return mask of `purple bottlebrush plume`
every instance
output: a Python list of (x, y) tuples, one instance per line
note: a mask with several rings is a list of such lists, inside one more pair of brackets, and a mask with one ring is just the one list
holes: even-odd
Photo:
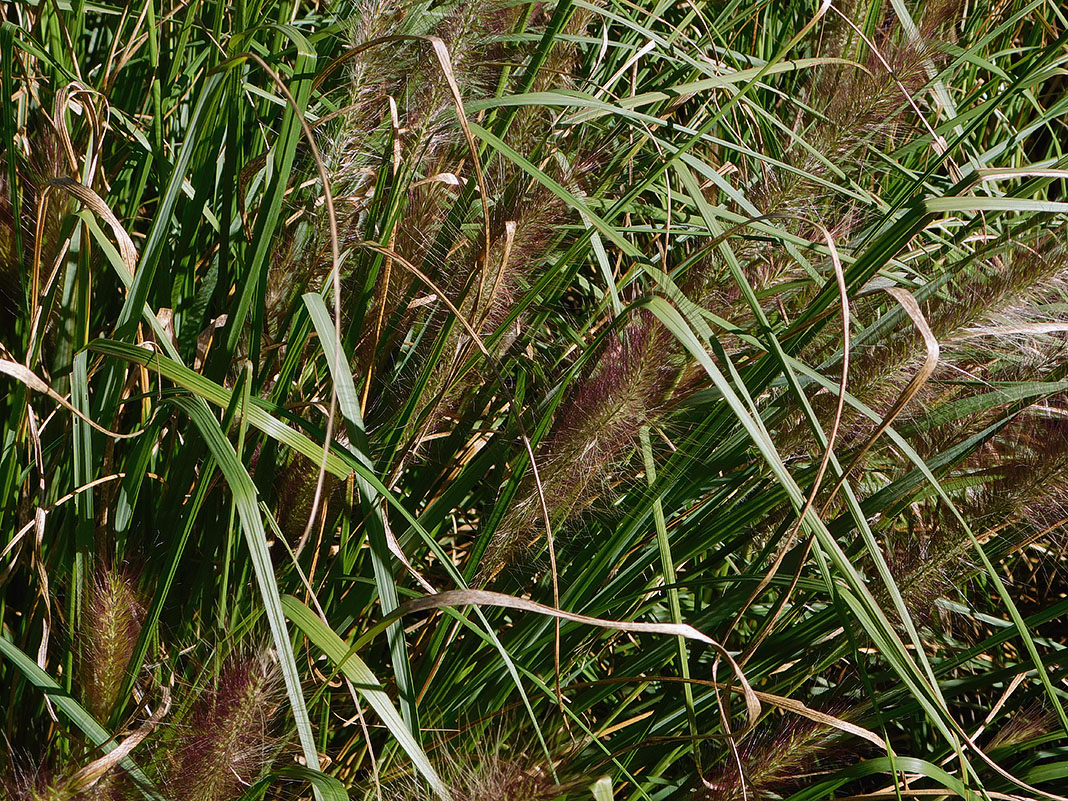
[[(870, 169), (883, 169), (882, 163), (871, 160), (871, 152), (891, 150), (926, 132), (910, 102), (928, 82), (927, 65), (938, 60), (942, 35), (958, 4), (949, 0), (924, 14), (915, 40), (904, 36), (892, 12), (869, 45), (861, 42), (860, 66), (827, 64), (812, 69), (807, 103), (817, 113), (798, 116), (799, 135), (808, 147), (795, 142), (779, 159), (797, 171), (774, 168), (762, 162), (749, 179), (749, 200), (758, 213), (787, 215), (772, 222), (779, 228), (822, 244), (821, 226), (828, 230), (842, 249), (875, 212), (835, 187), (845, 179), (858, 180)], [(765, 312), (776, 310), (788, 318), (820, 289), (794, 256), (777, 243), (734, 238), (731, 245), (753, 288), (762, 296)], [(753, 315), (715, 251), (689, 269), (684, 288), (691, 298), (744, 329), (753, 323)], [(855, 38), (851, 28), (840, 20), (833, 25), (842, 35), (828, 37), (829, 56), (844, 56), (846, 42)]]
[(277, 740), (272, 734), (272, 724), (281, 700), (280, 675), (274, 656), (268, 652), (238, 652), (226, 660), (213, 680), (201, 690), (187, 717), (176, 729), (177, 733), (166, 752), (166, 794), (175, 801), (229, 801), (240, 797), (269, 766), (277, 750)]
[[(506, 319), (520, 296), (523, 285), (537, 269), (544, 267), (544, 261), (559, 238), (560, 227), (570, 219), (570, 210), (560, 198), (541, 184), (514, 177), (513, 189), (492, 210), (491, 228), (492, 242), (481, 283), (470, 302), (478, 305), (472, 309), (478, 330), (485, 336), (492, 334)], [(562, 184), (579, 192), (583, 176), (573, 167), (563, 169), (548, 167), (548, 173)]]
[(9, 772), (0, 779), (0, 797), (6, 801), (133, 801), (139, 795), (126, 775), (111, 769), (102, 775), (92, 770), (76, 770), (70, 762), (63, 768), (58, 767), (56, 762), (47, 749), (44, 756), (32, 760), (28, 757), (18, 758), (9, 754)]
[[(632, 313), (619, 330), (608, 334), (598, 353), (570, 389), (569, 398), (557, 413), (551, 430), (536, 451), (540, 479), (551, 522), (555, 527), (585, 510), (609, 486), (614, 470), (633, 453), (641, 426), (658, 423), (678, 400), (677, 391), (685, 372), (678, 343), (650, 312), (642, 310)], [(525, 481), (513, 506), (502, 521), (487, 552), (479, 576), (479, 584), (490, 581), (525, 552), (544, 535), (543, 513), (539, 492), (532, 479)]]
[[(1003, 558), (1033, 544), (1038, 539), (1063, 540), (1068, 510), (1068, 430), (1061, 417), (1045, 418), (1024, 412), (967, 458), (959, 474), (969, 488), (955, 503), (984, 546)], [(887, 561), (913, 621), (925, 625), (950, 622), (948, 616), (937, 612), (936, 601), (962, 594), (967, 588), (967, 582), (981, 570), (973, 555), (972, 539), (940, 502), (920, 505), (915, 524), (908, 533), (894, 534), (887, 545)], [(1063, 395), (1046, 400), (1052, 405), (1063, 406), (1066, 400)], [(979, 424), (986, 425), (994, 416), (984, 414)], [(885, 590), (876, 591), (877, 600), (885, 600)], [(967, 434), (973, 424), (969, 421), (962, 431)], [(950, 441), (960, 441), (960, 431)]]
[(0, 797), (10, 801), (72, 801), (76, 792), (71, 788), (67, 777), (56, 771), (43, 760), (36, 760), (32, 764), (27, 760), (17, 760), (11, 756), (13, 762), (11, 776), (6, 776), (0, 783)]
[[(452, 777), (451, 797), (456, 801), (538, 801), (555, 797), (554, 785), (545, 772), (523, 767), (519, 762), (494, 759), (488, 763), (484, 762), (468, 767), (464, 772)], [(408, 796), (404, 801), (423, 801), (423, 795)]]
[[(989, 364), (992, 347), (1012, 344), (1012, 337), (999, 332), (1035, 322), (1043, 322), (1049, 316), (1041, 312), (1042, 305), (1064, 290), (1068, 271), (1068, 250), (1063, 246), (1063, 228), (1057, 233), (1041, 233), (1032, 241), (1013, 241), (988, 253), (981, 254), (948, 282), (946, 292), (928, 302), (926, 314), (933, 332), (940, 341), (943, 360)], [(919, 338), (910, 325), (904, 337), (898, 336), (893, 343), (874, 352), (872, 356), (880, 366), (888, 360), (900, 361), (903, 353), (919, 349)], [(858, 362), (857, 381), (867, 378), (867, 363)], [(1032, 334), (1025, 337), (1029, 343), (1035, 341)]]
[[(738, 760), (729, 755), (701, 779), (695, 801), (724, 801), (763, 800), (786, 795), (808, 775), (844, 762), (849, 753), (848, 744), (841, 731), (795, 715), (783, 715), (780, 719), (762, 724), (738, 749)], [(849, 717), (839, 710), (831, 713), (840, 718)]]
[(1062, 300), (1068, 284), (1068, 249), (1063, 244), (1065, 230), (1062, 226), (1054, 231), (1042, 232), (1029, 241), (1016, 241), (1003, 253), (996, 253), (982, 260), (960, 280), (952, 282), (956, 303), (945, 300), (933, 302), (932, 326), (943, 344), (944, 358), (964, 367), (995, 365), (996, 370), (1011, 369), (1021, 355), (1025, 358), (1022, 370), (1039, 362), (1055, 363), (1050, 358), (1064, 343), (1063, 333), (1054, 327), (1052, 334), (1041, 331), (1046, 323), (1063, 323), (1063, 316), (1054, 305)]
[(133, 571), (128, 567), (101, 567), (94, 570), (89, 580), (83, 610), (83, 618), (79, 637), (81, 644), (79, 659), (79, 682), (85, 707), (99, 722), (108, 720), (116, 706), (124, 702), (119, 693), (143, 624), (145, 609)]
[[(480, 334), (485, 346), (495, 359), (506, 353), (518, 337), (525, 318), (524, 312), (508, 323), (537, 271), (542, 268), (561, 238), (561, 225), (569, 219), (569, 211), (565, 203), (549, 190), (520, 176), (512, 176), (503, 198), (492, 207), (490, 224), (491, 242), (488, 258), (482, 248), (458, 246), (443, 265), (441, 279), (445, 290), (466, 320)], [(457, 417), (460, 406), (485, 384), (495, 379), (493, 368), (481, 356), (476, 367), (457, 379), (456, 370), (470, 356), (480, 356), (466, 328), (454, 324), (450, 343), (445, 347), (423, 392), (423, 404), (413, 420), (423, 422), (416, 439), (421, 439), (442, 429), (447, 420)], [(577, 192), (583, 176), (578, 170), (554, 165), (546, 168), (560, 183), (572, 186)], [(404, 387), (395, 387), (393, 391), (402, 392)], [(507, 322), (509, 330), (500, 330)]]
[[(925, 129), (913, 102), (933, 76), (931, 72), (946, 62), (945, 45), (956, 39), (953, 27), (964, 7), (960, 0), (937, 0), (922, 7), (914, 32), (910, 34), (904, 31), (896, 12), (886, 10), (881, 24), (870, 38), (862, 39), (844, 11), (833, 20), (855, 44), (862, 70), (851, 65), (827, 64), (816, 68), (809, 99), (824, 115), (812, 125), (810, 141), (829, 162), (849, 174), (866, 165), (867, 158), (863, 151), (874, 145), (886, 152)], [(829, 177), (833, 171), (824, 160), (808, 155), (805, 171)], [(832, 38), (827, 41), (832, 50), (823, 50), (829, 56), (849, 56), (846, 45)]]
[[(982, 374), (987, 382), (1041, 380), (1046, 371), (1035, 366), (1028, 372), (1019, 362), (1052, 365), (1063, 356), (1063, 335), (1037, 335), (1030, 330), (1053, 321), (1044, 307), (1062, 291), (1068, 274), (1068, 253), (1055, 235), (1040, 232), (1033, 241), (1002, 242), (977, 255), (944, 280), (944, 290), (923, 303), (925, 317), (940, 345), (940, 365), (912, 402), (901, 411), (900, 419), (912, 421), (924, 430), (924, 441), (918, 444), (921, 454), (933, 454), (989, 426), (1001, 412), (999, 407), (946, 423), (924, 423), (948, 402), (990, 391), (987, 384), (972, 389), (958, 380), (963, 376)], [(874, 345), (855, 348), (849, 374), (849, 391), (878, 412), (892, 407), (921, 365), (926, 353), (923, 337), (904, 314), (900, 322)], [(867, 440), (876, 424), (854, 409), (845, 409), (838, 446), (843, 452)], [(854, 301), (855, 317), (876, 319), (887, 311), (887, 300), (877, 295)], [(784, 452), (795, 452), (806, 435), (805, 426), (793, 424), (785, 426), (778, 443)], [(820, 420), (830, 420), (836, 400), (829, 394), (816, 395), (812, 404)], [(840, 331), (820, 345), (828, 355), (840, 347)], [(1027, 332), (1016, 336), (1004, 332)]]
[(1047, 734), (1058, 729), (1058, 719), (1056, 713), (1052, 711), (1044, 700), (1036, 700), (1021, 707), (997, 728), (984, 750), (992, 752), (998, 749), (1009, 749), (1016, 750)]
[[(895, 534), (887, 546), (886, 560), (909, 616), (915, 625), (931, 627), (947, 622), (947, 616), (937, 605), (938, 600), (951, 598), (957, 594), (960, 581), (976, 569), (976, 565), (968, 557), (968, 543), (959, 532), (936, 528), (932, 532), (923, 527), (923, 531)], [(893, 612), (888, 590), (882, 583), (872, 587), (875, 598), (882, 608)], [(897, 623), (902, 623), (891, 612), (891, 618)]]
[[(960, 502), (961, 510), (982, 540), (996, 536), (1000, 550), (1018, 550), (1041, 536), (1051, 538), (1057, 535), (1063, 537), (1068, 508), (1068, 427), (1061, 416), (1044, 416), (1040, 406), (1017, 417), (969, 460), (970, 474), (988, 479)], [(1045, 401), (1052, 408), (1065, 408), (1068, 398), (1062, 393)]]
[[(303, 456), (297, 454), (292, 456), (287, 466), (277, 471), (274, 483), (276, 496), (275, 513), (279, 528), (290, 548), (296, 548), (306, 529), (312, 510), (319, 474), (319, 466)], [(328, 503), (340, 485), (339, 479), (328, 471), (324, 476), (317, 523), (326, 515)], [(277, 549), (273, 554), (275, 558), (285, 561), (284, 551)]]

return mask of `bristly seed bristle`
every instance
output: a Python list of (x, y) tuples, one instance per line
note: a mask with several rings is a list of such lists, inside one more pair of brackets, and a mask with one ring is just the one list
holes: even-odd
[(276, 664), (268, 653), (233, 655), (226, 660), (213, 684), (202, 691), (187, 720), (180, 724), (180, 733), (170, 752), (170, 764), (166, 779), (169, 793), (176, 801), (230, 801), (241, 796), (269, 765), (273, 758), (276, 742), (271, 732), (271, 724), (279, 706), (279, 676)]
[[(499, 752), (483, 748), (470, 755), (462, 755), (449, 752), (439, 769), (454, 801), (547, 801), (558, 796), (548, 770), (520, 756), (506, 756)], [(420, 784), (404, 782), (386, 789), (385, 801), (433, 801), (437, 796)]]
[(744, 799), (769, 799), (775, 794), (789, 795), (786, 791), (810, 773), (831, 762), (841, 762), (844, 755), (842, 751), (843, 739), (839, 731), (796, 716), (786, 716), (777, 721), (765, 724), (744, 742), (737, 754), (743, 771), (740, 776), (737, 762), (729, 757), (701, 779), (696, 796), (697, 801), (740, 801)]
[(123, 700), (118, 697), (132, 655), (140, 633), (145, 611), (134, 577), (128, 568), (99, 567), (90, 578), (84, 609), (84, 618), (80, 634), (83, 644), (81, 657), (79, 679), (86, 708), (99, 721), (107, 721), (118, 703)]
[(633, 449), (641, 427), (658, 422), (678, 399), (675, 392), (685, 372), (677, 342), (647, 310), (633, 312), (617, 333), (610, 331), (596, 356), (570, 390), (570, 397), (557, 413), (550, 433), (534, 455), (538, 462), (541, 493), (531, 478), (524, 482), (519, 495), (494, 537), (479, 573), (479, 583), (488, 582), (528, 550), (544, 532), (541, 497), (545, 498), (551, 523), (555, 526), (583, 512), (608, 483), (611, 473)]

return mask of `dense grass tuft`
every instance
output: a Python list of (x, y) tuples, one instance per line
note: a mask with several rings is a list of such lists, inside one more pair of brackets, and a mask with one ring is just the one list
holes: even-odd
[(7, 3), (0, 31), (0, 368), (5, 386), (0, 454), (0, 795), (21, 801), (254, 801), (266, 797), (481, 801), (614, 799), (1061, 798), (1068, 774), (1066, 526), (1068, 522), (1068, 254), (1065, 249), (1068, 24), (1057, 2), (632, 3), (621, 0), (538, 2), (150, 3), (127, 7), (109, 2)]

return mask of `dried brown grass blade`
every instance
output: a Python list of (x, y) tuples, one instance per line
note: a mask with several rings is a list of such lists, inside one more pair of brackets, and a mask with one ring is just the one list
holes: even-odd
[[(748, 720), (746, 732), (757, 724), (762, 708), (758, 695), (750, 685), (731, 653), (716, 641), (689, 624), (661, 623), (648, 623), (628, 621), (617, 621), (591, 617), (566, 611), (525, 599), (491, 591), (467, 589), (448, 591), (411, 600), (401, 607), (399, 615), (447, 607), (472, 606), (490, 606), (540, 614), (562, 620), (623, 632), (653, 634), (685, 638), (703, 643), (710, 647), (730, 666), (738, 681), (746, 704)], [(745, 732), (739, 732), (736, 737)]]
[(111, 209), (97, 193), (91, 189), (70, 178), (60, 177), (49, 181), (48, 186), (59, 188), (68, 193), (108, 223), (116, 239), (124, 265), (132, 276), (135, 274), (138, 257), (133, 241), (117, 217)]
[(137, 730), (127, 737), (113, 750), (84, 766), (69, 779), (70, 787), (79, 794), (96, 784), (131, 754), (134, 749), (156, 728), (170, 709), (171, 701), (169, 688), (165, 686), (161, 688), (161, 706), (152, 718), (145, 721)]
[(6, 374), (19, 381), (32, 390), (45, 395), (59, 404), (99, 432), (113, 438), (122, 439), (132, 438), (142, 434), (143, 428), (131, 433), (125, 434), (112, 431), (98, 424), (75, 407), (63, 397), (56, 392), (42, 379), (25, 366), (19, 363), (6, 359), (0, 359), (0, 373)]

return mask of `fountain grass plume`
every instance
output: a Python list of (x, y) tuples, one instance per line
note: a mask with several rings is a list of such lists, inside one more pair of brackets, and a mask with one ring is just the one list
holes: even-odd
[[(1068, 515), (1068, 432), (1063, 419), (1056, 415), (1045, 416), (1041, 405), (1017, 417), (996, 436), (974, 453), (965, 466), (967, 474), (985, 479), (961, 501), (962, 510), (983, 540), (997, 536), (1002, 551), (1016, 550), (1033, 541), (1036, 536), (1063, 537), (1065, 519)], [(1065, 393), (1046, 400), (1052, 408), (1061, 408), (1065, 402)]]
[[(450, 68), (467, 101), (489, 96), (500, 76), (500, 53), (504, 36), (521, 17), (521, 7), (500, 1), (487, 8), (467, 1), (432, 9), (425, 3), (404, 6), (371, 0), (359, 4), (347, 26), (355, 56), (346, 63), (348, 79), (339, 112), (323, 132), (321, 149), (338, 203), (340, 236), (348, 246), (383, 234), (367, 228), (367, 215), (373, 197), (400, 193), (402, 206), (391, 239), (398, 252), (419, 267), (430, 257), (427, 273), (435, 277), (444, 256), (430, 247), (456, 199), (437, 176), (452, 176), (457, 183), (469, 180), (466, 144), (456, 123), (454, 99), (440, 63), (427, 41), (388, 40), (392, 35), (439, 38), (448, 48)], [(279, 257), (274, 260), (267, 305), (273, 330), (280, 331), (303, 287), (320, 285), (330, 269), (325, 218), (321, 209), (311, 214), (313, 230), (302, 235), (300, 247), (291, 246), (292, 234), (276, 246)], [(378, 305), (386, 304), (387, 319), (410, 300), (411, 275), (391, 275), (370, 288)], [(346, 275), (348, 291), (365, 292), (366, 273), (350, 269)]]
[(788, 795), (790, 789), (802, 783), (806, 775), (845, 761), (853, 755), (840, 731), (794, 715), (785, 715), (774, 721), (767, 721), (745, 740), (738, 750), (738, 762), (729, 755), (702, 778), (695, 797), (696, 801), (741, 801), (745, 799), (764, 801)]
[[(990, 553), (1003, 560), (1042, 538), (1063, 545), (1068, 512), (1068, 433), (1062, 420), (1024, 412), (975, 450), (954, 475), (969, 488), (956, 503), (974, 532)], [(950, 618), (937, 608), (939, 599), (953, 599), (967, 594), (969, 580), (981, 572), (972, 555), (974, 546), (956, 518), (938, 503), (928, 503), (914, 508), (914, 523), (906, 531), (894, 530), (887, 533), (886, 559), (912, 620), (926, 626), (949, 623)], [(880, 585), (874, 590), (877, 600), (888, 603), (887, 590)], [(1064, 396), (1050, 399), (1053, 403), (1064, 403)]]
[(1009, 753), (1056, 730), (1057, 726), (1057, 717), (1042, 700), (1035, 700), (1030, 703), (1023, 704), (997, 728), (986, 747), (988, 753), (1000, 752)]
[[(291, 548), (297, 547), (312, 512), (316, 488), (319, 480), (319, 466), (301, 455), (293, 455), (286, 467), (277, 471), (274, 482), (276, 505), (276, 515), (279, 529)], [(319, 510), (320, 517), (327, 514), (326, 504), (340, 485), (339, 478), (328, 473), (323, 478), (322, 501)], [(283, 554), (275, 553), (276, 558), (283, 559)]]
[[(57, 135), (51, 122), (43, 114), (33, 118), (29, 129), (21, 140), (25, 146), (25, 152), (4, 151), (0, 156), (0, 312), (0, 332), (12, 334), (14, 321), (44, 297), (31, 298), (38, 227), (41, 231), (37, 286), (39, 294), (44, 292), (44, 284), (52, 271), (62, 243), (61, 234), (65, 220), (72, 209), (71, 200), (65, 192), (49, 191), (43, 220), (38, 220), (39, 202), (49, 180), (68, 175), (69, 167), (63, 158)], [(46, 329), (53, 321), (54, 309), (46, 315)], [(56, 278), (61, 282), (64, 276), (60, 274)], [(10, 163), (15, 162), (13, 172)]]
[[(480, 744), (468, 753), (460, 753), (443, 744), (445, 756), (439, 760), (440, 772), (449, 789), (452, 801), (547, 801), (557, 797), (559, 788), (550, 777), (551, 773), (519, 748), (509, 747), (504, 741), (492, 740), (487, 744)], [(414, 781), (405, 780), (384, 787), (383, 801), (434, 801), (437, 797), (427, 787)]]
[(0, 798), (12, 801), (73, 801), (76, 795), (65, 776), (57, 773), (47, 766), (38, 764), (35, 768), (20, 766), (14, 771), (12, 776), (6, 776), (0, 786)]
[[(939, 290), (926, 304), (925, 315), (940, 344), (942, 360), (963, 364), (990, 363), (991, 345), (1005, 340), (996, 336), (999, 329), (1036, 321), (1041, 315), (1040, 308), (1051, 294), (1063, 290), (1068, 270), (1068, 254), (1056, 233), (1032, 232), (1033, 241), (1021, 240), (999, 243), (987, 253), (980, 253), (969, 263), (952, 265), (942, 278)], [(858, 356), (851, 374), (851, 387), (862, 397), (873, 397), (872, 388), (883, 382), (898, 385), (902, 373), (909, 373), (923, 347), (920, 335), (909, 322), (903, 321), (896, 330), (881, 338), (876, 346), (863, 350)], [(994, 339), (983, 339), (983, 332), (989, 332)]]
[(166, 789), (174, 801), (231, 801), (238, 798), (269, 767), (279, 743), (272, 732), (272, 724), (282, 699), (280, 675), (276, 662), (270, 652), (237, 652), (225, 660), (214, 680), (201, 690), (186, 719), (177, 723), (175, 740), (167, 748)]
[[(568, 389), (569, 396), (555, 414), (552, 427), (535, 453), (550, 520), (554, 526), (568, 521), (587, 509), (596, 497), (608, 489), (613, 472), (633, 454), (641, 426), (657, 424), (678, 400), (681, 379), (686, 375), (678, 344), (648, 310), (633, 311), (618, 329), (609, 331), (587, 367)], [(519, 495), (500, 525), (480, 567), (479, 582), (488, 582), (523, 555), (544, 535), (539, 491), (531, 478), (525, 481)]]
[[(1039, 230), (1024, 238), (991, 244), (960, 263), (949, 265), (934, 279), (923, 306), (924, 316), (940, 345), (939, 366), (911, 403), (901, 413), (900, 420), (924, 435), (916, 444), (921, 453), (934, 454), (941, 446), (974, 434), (992, 423), (998, 408), (947, 423), (927, 422), (951, 401), (962, 401), (970, 395), (988, 392), (992, 383), (1035, 379), (1037, 373), (1016, 374), (1021, 357), (1050, 362), (1062, 347), (1056, 335), (1044, 342), (1043, 336), (1030, 333), (1014, 336), (1002, 333), (1052, 321), (1050, 305), (1063, 296), (1068, 268), (1068, 254), (1055, 235)], [(848, 379), (850, 392), (877, 412), (892, 407), (925, 358), (926, 348), (920, 332), (904, 314), (896, 324), (881, 335), (855, 346)], [(870, 435), (876, 423), (855, 409), (846, 408), (842, 421), (840, 447), (844, 450), (862, 445)], [(857, 300), (854, 304), (855, 315), (876, 325), (891, 308), (882, 293)], [(808, 434), (796, 415), (790, 425), (784, 425), (779, 445), (785, 452), (797, 452)], [(836, 399), (822, 393), (812, 400), (818, 419), (831, 419)], [(828, 354), (827, 366), (837, 363), (840, 344), (829, 340), (812, 348)], [(976, 384), (960, 379), (982, 374), (986, 381)]]
[(145, 610), (133, 572), (127, 567), (101, 567), (91, 573), (87, 590), (79, 639), (82, 644), (79, 665), (79, 679), (85, 707), (97, 720), (105, 721), (110, 718), (117, 705), (126, 701), (119, 698), (119, 693), (143, 623)]
[[(957, 0), (946, 0), (924, 10), (915, 41), (907, 38), (889, 9), (874, 39), (861, 41), (841, 18), (832, 19), (828, 55), (841, 57), (848, 41), (857, 40), (858, 65), (829, 63), (813, 67), (795, 125), (795, 136), (776, 156), (788, 169), (759, 161), (752, 168), (748, 198), (759, 214), (783, 214), (774, 224), (795, 235), (822, 243), (821, 226), (827, 229), (842, 249), (877, 215), (878, 209), (864, 205), (839, 186), (843, 183), (865, 184), (886, 167), (879, 155), (915, 140), (925, 133), (912, 104), (928, 81), (926, 64), (942, 62), (941, 48)], [(754, 290), (762, 296), (765, 312), (792, 318), (821, 288), (791, 253), (778, 242), (749, 236), (732, 238), (731, 245)], [(744, 305), (740, 291), (724, 270), (718, 251), (712, 251), (689, 269), (683, 285), (690, 298), (743, 328), (756, 324), (752, 311)]]

